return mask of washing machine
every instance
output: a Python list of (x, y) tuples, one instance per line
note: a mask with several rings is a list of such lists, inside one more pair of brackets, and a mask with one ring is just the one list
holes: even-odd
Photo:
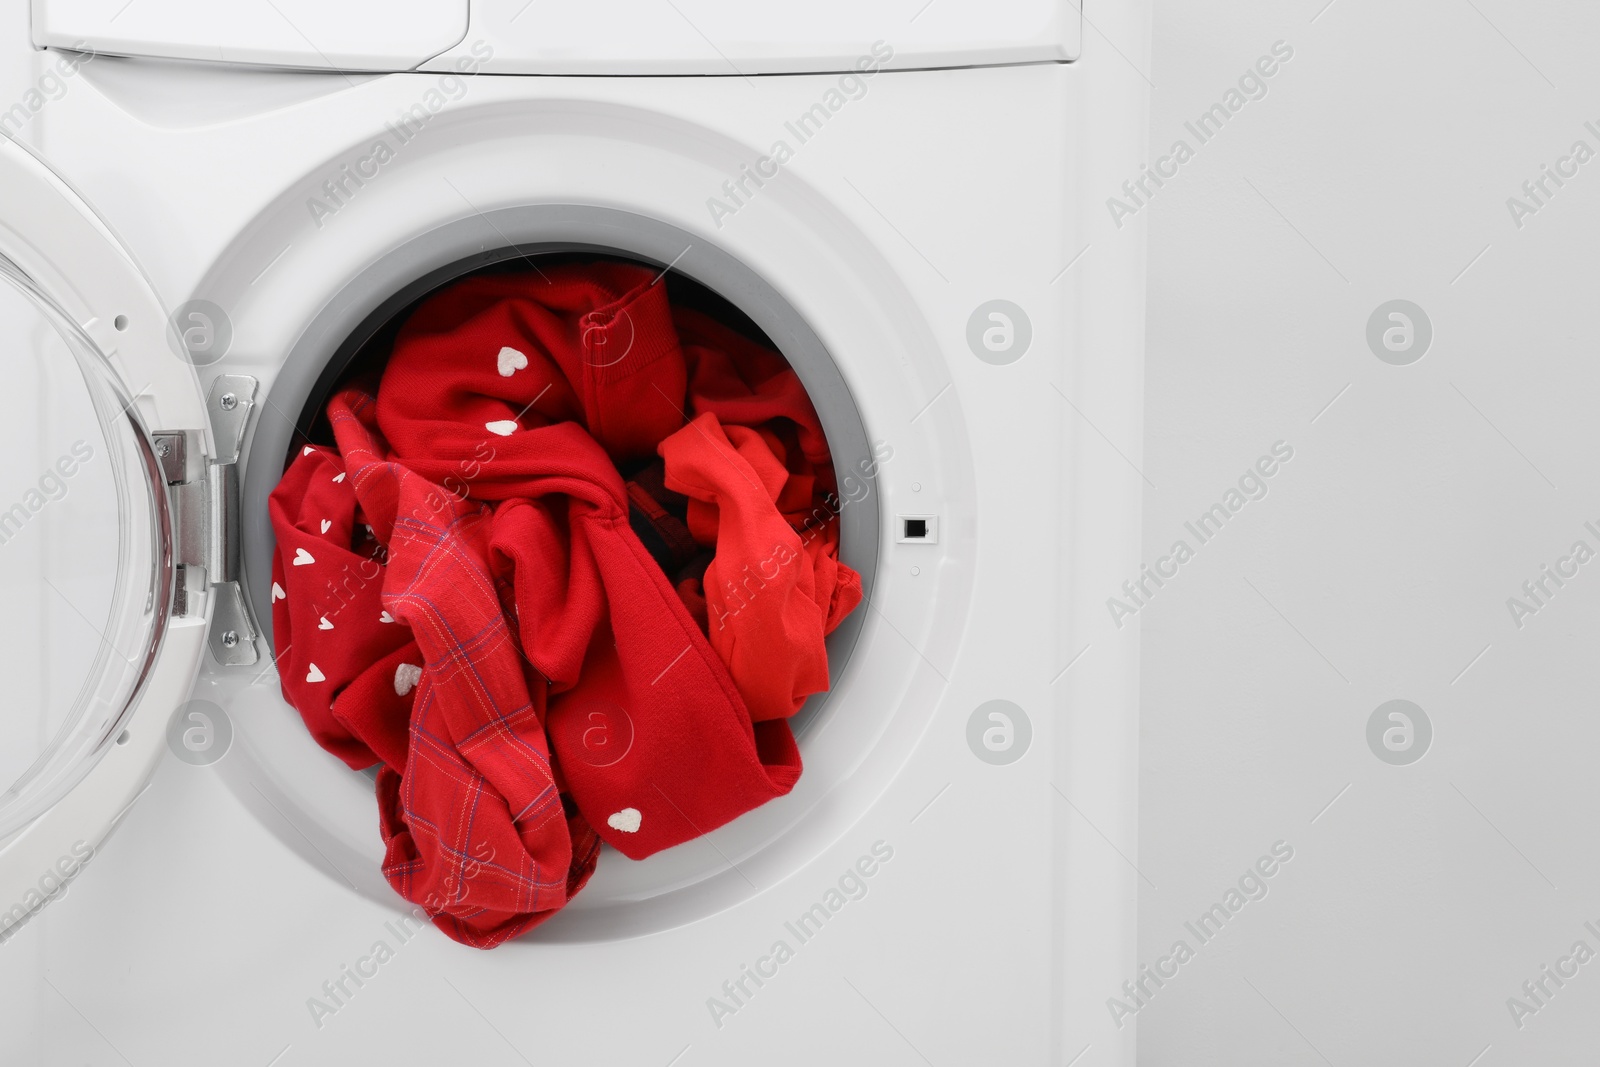
[[(1138, 575), (1143, 257), (1141, 224), (1105, 207), (1144, 159), (1146, 10), (1120, 1), (1085, 13), (1068, 0), (835, 0), (790, 11), (711, 0), (189, 3), (37, 1), (5, 22), (0, 154), (0, 323), (7, 341), (0, 559), (9, 704), (0, 761), (0, 1060), (32, 1064), (596, 1063), (1132, 1064), (1135, 1027), (1113, 1009), (1135, 972), (1137, 624), (1107, 618), (1105, 600)], [(335, 388), (422, 298), (462, 278), (577, 256), (631, 260), (774, 346), (794, 368), (819, 412), (840, 482), (841, 557), (862, 575), (865, 602), (829, 640), (830, 685), (793, 719), (805, 770), (792, 793), (642, 862), (607, 851), (589, 885), (549, 922), (488, 952), (450, 942), (384, 882), (372, 780), (317, 747), (278, 687), (267, 498)]]

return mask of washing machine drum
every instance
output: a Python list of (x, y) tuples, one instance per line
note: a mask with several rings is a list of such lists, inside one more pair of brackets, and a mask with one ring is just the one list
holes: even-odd
[(356, 770), (375, 764), (389, 883), (454, 938), (488, 947), (554, 914), (588, 880), (600, 838), (636, 860), (703, 834), (790, 790), (801, 770), (788, 719), (829, 682), (825, 638), (861, 601), (860, 577), (839, 559), (838, 488), (822, 427), (795, 372), (770, 348), (699, 308), (710, 295), (653, 267), (606, 257), (564, 255), (462, 278), (429, 295), (356, 359), (310, 431), (315, 443), (299, 444), (270, 502), (277, 545), (271, 599), (282, 689), (320, 743)]

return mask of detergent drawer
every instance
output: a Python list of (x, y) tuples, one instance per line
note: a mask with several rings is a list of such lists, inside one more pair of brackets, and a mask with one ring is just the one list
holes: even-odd
[(32, 34), (35, 45), (116, 55), (196, 60), (290, 68), (389, 71), (409, 70), (461, 41), (468, 24), (468, 0), (232, 0), (224, 4), (195, 0), (33, 0)]
[(683, 75), (713, 76), (964, 67), (1075, 60), (1079, 53), (1082, 17), (1073, 0), (999, 0), (981, 5), (947, 0), (822, 0), (802, 5), (768, 5), (726, 0), (593, 0), (587, 3), (556, 3), (545, 0), (415, 0), (242, 0), (222, 6), (195, 0), (33, 0), (33, 39), (36, 45), (123, 55), (197, 60), (285, 68), (381, 71), (480, 69), (507, 74)]

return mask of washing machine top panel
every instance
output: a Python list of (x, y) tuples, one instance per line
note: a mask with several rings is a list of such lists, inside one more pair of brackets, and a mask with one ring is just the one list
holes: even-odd
[(288, 68), (357, 71), (464, 70), (511, 74), (680, 75), (750, 76), (760, 74), (958, 67), (1073, 60), (1079, 55), (1082, 15), (1073, 0), (993, 0), (981, 5), (920, 0), (821, 0), (803, 5), (764, 5), (722, 0), (599, 0), (583, 3), (512, 0), (248, 0), (221, 5), (198, 0), (143, 0), (135, 6), (119, 0), (34, 0), (33, 39), (37, 45), (115, 54)]

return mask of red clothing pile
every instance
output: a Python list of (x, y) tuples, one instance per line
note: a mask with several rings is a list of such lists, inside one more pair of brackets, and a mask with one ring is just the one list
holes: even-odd
[(649, 269), (601, 260), (532, 274), (472, 277), (428, 299), (401, 329), (375, 395), (359, 384), (340, 391), (327, 408), (338, 448), (308, 446), (291, 462), (269, 505), (277, 540), (272, 597), (281, 687), (320, 744), (357, 770), (375, 764), (387, 879), (404, 898), (424, 906), (446, 935), (485, 948), (521, 933), (561, 909), (592, 873), (602, 839), (635, 860), (704, 833), (791, 789), (802, 767), (786, 718), (829, 682), (824, 637), (860, 602), (860, 577), (839, 561), (835, 483), (822, 428), (794, 372), (774, 353), (698, 312), (672, 307)]

